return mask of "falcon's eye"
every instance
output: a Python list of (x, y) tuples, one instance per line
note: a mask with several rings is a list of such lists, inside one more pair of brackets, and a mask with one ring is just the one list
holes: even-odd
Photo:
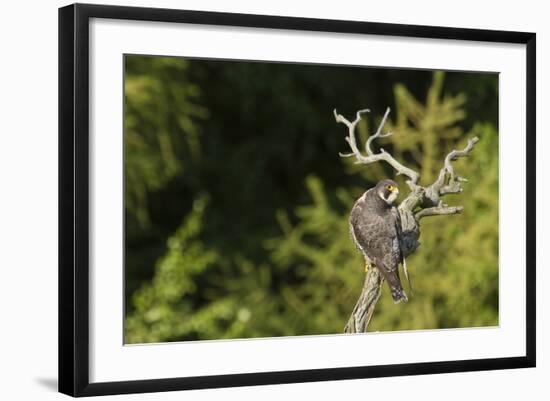
[(394, 187), (391, 185), (387, 185), (386, 188), (387, 190), (392, 191)]

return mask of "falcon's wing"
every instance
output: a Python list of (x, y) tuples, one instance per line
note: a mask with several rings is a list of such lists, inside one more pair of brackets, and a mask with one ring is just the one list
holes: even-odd
[(409, 290), (411, 295), (413, 295), (413, 291), (411, 281), (409, 277), (406, 261), (403, 252), (403, 247), (401, 242), (403, 238), (401, 218), (398, 208), (394, 207), (392, 210), (392, 214), (394, 215), (397, 235), (399, 247), (399, 262), (402, 264), (404, 273), (407, 281)]
[(393, 207), (391, 210), (392, 217), (393, 216), (396, 234), (398, 241), (399, 262), (403, 262), (404, 261), (404, 257), (400, 240), (402, 237), (402, 227), (400, 214), (397, 208)]

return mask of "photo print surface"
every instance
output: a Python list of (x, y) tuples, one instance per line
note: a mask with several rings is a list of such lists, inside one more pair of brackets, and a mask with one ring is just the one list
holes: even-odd
[(277, 63), (137, 55), (124, 55), (125, 310), (124, 339), (126, 344), (415, 330), (485, 327), (499, 325), (499, 259), (498, 74), (313, 64)]

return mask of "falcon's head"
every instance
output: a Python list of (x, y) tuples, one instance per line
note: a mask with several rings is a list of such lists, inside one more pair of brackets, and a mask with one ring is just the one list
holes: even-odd
[(388, 179), (380, 181), (375, 188), (376, 192), (381, 199), (385, 201), (388, 205), (392, 205), (398, 197), (399, 193), (398, 185), (395, 181)]

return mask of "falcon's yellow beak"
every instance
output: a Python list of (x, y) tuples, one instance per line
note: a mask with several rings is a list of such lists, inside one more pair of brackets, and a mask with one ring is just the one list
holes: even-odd
[(387, 190), (393, 193), (399, 193), (399, 190), (397, 186), (392, 185), (388, 185), (387, 188)]

